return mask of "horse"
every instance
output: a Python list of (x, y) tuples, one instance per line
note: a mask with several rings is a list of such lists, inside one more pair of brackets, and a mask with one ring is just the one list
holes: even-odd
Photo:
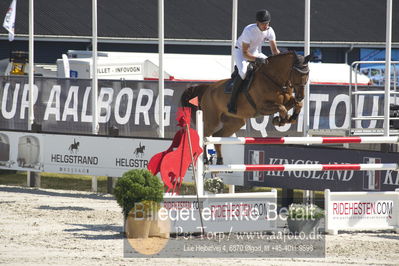
[(140, 153), (141, 157), (142, 157), (144, 153), (145, 147), (146, 146), (142, 146), (140, 141), (139, 145), (140, 146), (136, 148), (134, 152), (134, 153), (136, 156), (137, 157)]
[[(204, 136), (228, 137), (237, 132), (245, 123), (246, 119), (260, 116), (271, 115), (278, 112), (279, 116), (275, 117), (272, 121), (273, 125), (283, 126), (287, 123), (296, 123), (297, 119), (302, 107), (302, 101), (304, 97), (305, 86), (308, 80), (309, 74), (309, 70), (308, 63), (311, 56), (309, 55), (305, 57), (297, 54), (293, 50), (288, 52), (277, 54), (269, 57), (266, 64), (255, 65), (248, 88), (239, 95), (237, 101), (237, 112), (234, 114), (228, 112), (227, 105), (229, 101), (230, 95), (225, 93), (224, 89), (230, 80), (226, 79), (209, 84), (203, 84), (187, 88), (183, 93), (180, 100), (183, 107), (198, 108), (188, 102), (193, 98), (198, 97), (199, 108), (203, 111), (204, 127)], [(215, 144), (215, 148), (217, 155), (217, 164), (223, 164), (221, 148), (221, 144)], [(293, 115), (289, 115), (287, 111), (294, 107)]]
[(74, 143), (69, 146), (69, 150), (72, 154), (73, 150), (75, 150), (75, 154), (79, 149), (80, 142), (76, 142), (76, 139), (74, 139)]

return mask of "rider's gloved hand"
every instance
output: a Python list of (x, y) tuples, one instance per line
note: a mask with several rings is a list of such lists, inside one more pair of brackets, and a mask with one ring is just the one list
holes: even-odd
[(258, 57), (255, 59), (255, 63), (258, 64), (266, 64), (266, 59), (264, 58)]

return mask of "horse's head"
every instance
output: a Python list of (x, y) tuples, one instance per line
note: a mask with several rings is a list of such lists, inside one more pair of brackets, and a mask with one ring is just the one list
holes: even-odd
[(301, 101), (304, 97), (304, 92), (305, 86), (308, 81), (309, 76), (309, 72), (310, 70), (308, 64), (311, 58), (311, 56), (309, 55), (305, 57), (301, 55), (296, 54), (292, 68), (291, 74), (289, 82), (292, 84), (290, 84), (294, 89), (295, 93), (295, 97), (297, 101)]

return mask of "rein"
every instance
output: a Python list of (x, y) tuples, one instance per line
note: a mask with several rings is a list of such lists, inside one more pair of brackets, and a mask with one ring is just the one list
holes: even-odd
[[(258, 111), (257, 107), (255, 102), (249, 93), (250, 87), (248, 89), (243, 92), (247, 99), (247, 100), (251, 106), (252, 106), (255, 111), (255, 117), (261, 115)], [(287, 86), (281, 85), (280, 85), (271, 77), (266, 73), (265, 72), (261, 72), (266, 78), (274, 84), (277, 88), (283, 92), (287, 92), (286, 91)], [(290, 78), (282, 84), (286, 84), (289, 83), (289, 80), (291, 78), (292, 72), (293, 69), (292, 68), (289, 77)], [(257, 72), (261, 69), (259, 68), (254, 72)]]
[[(263, 75), (277, 87), (282, 91), (285, 92), (287, 91), (285, 90), (287, 87), (288, 86), (280, 85), (271, 77), (266, 73), (265, 72), (261, 72)], [(292, 69), (289, 76), (290, 78), (282, 84), (287, 84), (291, 77), (292, 73)]]

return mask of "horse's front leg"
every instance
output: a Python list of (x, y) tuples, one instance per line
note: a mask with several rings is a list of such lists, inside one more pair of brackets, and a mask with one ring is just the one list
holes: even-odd
[(295, 123), (297, 120), (303, 106), (303, 104), (302, 100), (304, 99), (305, 93), (305, 86), (298, 86), (294, 88), (295, 92), (295, 97), (292, 96), (290, 100), (292, 101), (292, 106), (294, 107), (294, 111), (291, 117), (289, 122), (291, 123)]
[(272, 121), (272, 124), (275, 126), (283, 126), (287, 123), (289, 122), (289, 117), (287, 108), (283, 105), (282, 104), (278, 106), (278, 108), (279, 116), (274, 118)]
[(294, 108), (293, 114), (290, 116), (288, 116), (288, 119), (284, 122), (288, 123), (295, 124), (298, 118), (298, 117), (303, 105), (302, 102), (298, 102), (295, 98), (296, 97), (291, 96), (288, 101), (284, 104), (287, 110)]
[(296, 123), (297, 120), (303, 106), (303, 102), (299, 102), (295, 101), (294, 111), (289, 120), (289, 123)]
[(269, 101), (267, 101), (261, 106), (259, 110), (261, 115), (268, 115), (273, 114), (277, 112), (279, 113), (279, 116), (274, 118), (271, 123), (276, 126), (282, 126), (286, 123), (288, 123), (288, 112), (286, 108), (283, 104)]

